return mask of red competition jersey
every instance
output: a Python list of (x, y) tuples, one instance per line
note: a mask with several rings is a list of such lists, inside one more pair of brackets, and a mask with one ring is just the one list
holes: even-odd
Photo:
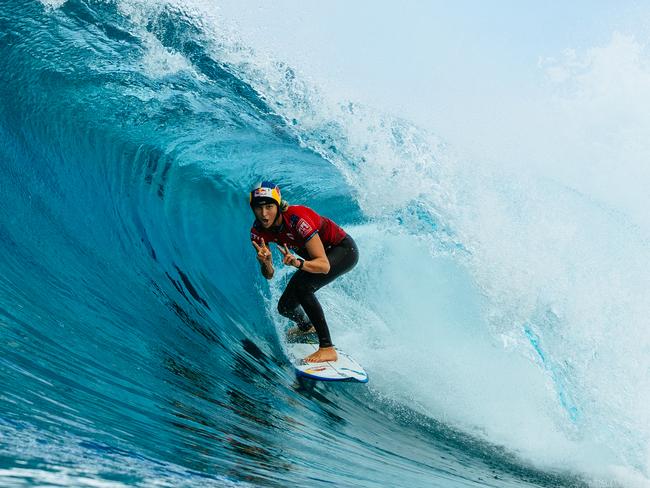
[(261, 243), (262, 237), (266, 243), (275, 242), (288, 247), (304, 257), (309, 257), (306, 248), (306, 244), (317, 232), (325, 248), (339, 244), (347, 235), (343, 229), (327, 217), (321, 216), (307, 206), (291, 205), (282, 213), (283, 221), (279, 228), (265, 229), (256, 219), (251, 230), (251, 240)]

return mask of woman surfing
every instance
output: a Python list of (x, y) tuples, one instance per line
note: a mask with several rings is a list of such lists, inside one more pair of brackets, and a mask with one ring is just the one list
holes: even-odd
[(250, 205), (256, 217), (251, 230), (251, 241), (256, 251), (262, 274), (267, 280), (274, 276), (272, 252), (268, 246), (270, 242), (275, 242), (283, 257), (283, 264), (297, 268), (281, 297), (278, 304), (279, 313), (295, 322), (298, 326), (288, 334), (297, 335), (316, 332), (319, 340), (319, 349), (305, 358), (306, 362), (337, 361), (337, 353), (331, 341), (330, 334), (323, 310), (315, 295), (316, 291), (350, 270), (357, 264), (359, 256), (358, 249), (353, 239), (339, 226), (331, 220), (318, 214), (307, 206), (290, 205), (282, 199), (279, 187), (271, 182), (266, 181), (257, 185), (250, 193)]

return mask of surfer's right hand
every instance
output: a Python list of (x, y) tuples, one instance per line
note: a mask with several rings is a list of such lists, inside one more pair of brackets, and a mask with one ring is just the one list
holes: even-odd
[(251, 241), (257, 252), (257, 258), (259, 262), (263, 265), (272, 266), (272, 254), (270, 248), (266, 244), (263, 238), (261, 240), (261, 245), (257, 244), (255, 241)]

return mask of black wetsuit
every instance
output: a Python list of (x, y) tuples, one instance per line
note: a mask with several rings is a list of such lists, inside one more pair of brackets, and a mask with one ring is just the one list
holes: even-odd
[(356, 244), (350, 236), (346, 236), (339, 244), (325, 248), (330, 265), (330, 271), (326, 274), (317, 274), (299, 270), (293, 275), (279, 301), (278, 310), (280, 314), (296, 322), (301, 330), (307, 330), (313, 325), (318, 335), (320, 347), (332, 347), (332, 343), (327, 323), (322, 308), (315, 295), (316, 291), (352, 269), (358, 263), (359, 253)]

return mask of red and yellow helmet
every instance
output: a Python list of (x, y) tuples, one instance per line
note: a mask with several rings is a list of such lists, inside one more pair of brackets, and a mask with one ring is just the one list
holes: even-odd
[(249, 202), (251, 207), (268, 203), (276, 203), (280, 208), (282, 199), (279, 187), (273, 183), (268, 181), (263, 181), (254, 187), (254, 188), (250, 193)]

